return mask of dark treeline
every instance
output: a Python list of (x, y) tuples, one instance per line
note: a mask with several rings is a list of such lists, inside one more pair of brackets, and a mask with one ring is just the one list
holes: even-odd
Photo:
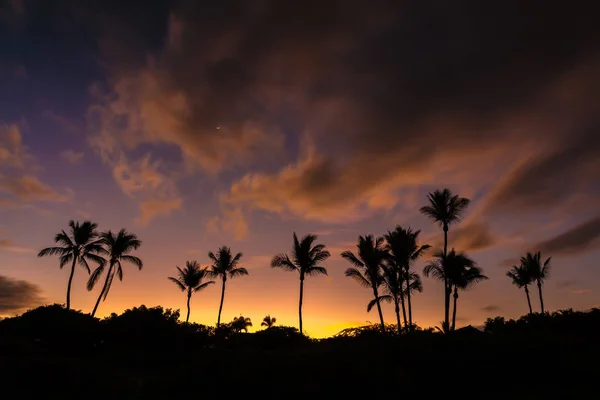
[[(0, 350), (3, 356), (0, 371), (4, 391), (18, 390), (22, 399), (43, 396), (55, 398), (171, 398), (182, 395), (217, 396), (233, 399), (241, 391), (246, 394), (259, 393), (261, 398), (293, 398), (331, 396), (346, 398), (376, 395), (397, 395), (399, 390), (405, 395), (427, 397), (460, 391), (461, 397), (494, 398), (580, 398), (593, 388), (600, 347), (597, 338), (600, 327), (600, 309), (583, 312), (568, 310), (543, 314), (529, 314), (515, 321), (499, 317), (487, 320), (484, 331), (464, 327), (445, 335), (435, 330), (415, 327), (398, 336), (395, 325), (348, 328), (331, 338), (318, 340), (301, 335), (297, 328), (272, 325), (253, 333), (244, 333), (248, 320), (240, 317), (217, 328), (179, 321), (179, 312), (170, 309), (138, 307), (101, 319), (58, 305), (40, 307), (0, 322)], [(269, 325), (271, 316), (263, 321)]]

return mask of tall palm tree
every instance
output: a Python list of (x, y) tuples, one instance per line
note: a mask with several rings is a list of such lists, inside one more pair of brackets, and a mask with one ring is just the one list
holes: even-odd
[[(431, 246), (427, 244), (419, 246), (417, 241), (421, 230), (413, 231), (409, 226), (406, 230), (402, 226), (398, 225), (394, 231), (388, 231), (384, 236), (389, 257), (388, 261), (400, 267), (402, 275), (402, 281), (408, 288), (411, 283), (411, 277), (415, 276), (411, 268), (412, 263), (421, 257)], [(409, 319), (408, 320), (409, 326), (412, 326), (411, 290), (404, 290), (400, 291), (402, 300), (406, 294)]]
[(273, 257), (271, 263), (271, 267), (276, 268), (281, 268), (288, 271), (298, 271), (300, 279), (299, 310), (299, 329), (301, 334), (303, 332), (302, 323), (303, 288), (305, 276), (322, 274), (327, 275), (327, 270), (319, 264), (331, 256), (329, 251), (325, 250), (325, 245), (321, 244), (312, 245), (316, 240), (318, 236), (310, 234), (306, 235), (299, 241), (294, 231), (293, 238), (294, 242), (291, 259), (287, 254), (279, 254)]
[(168, 277), (168, 279), (175, 283), (182, 291), (187, 291), (187, 306), (186, 325), (189, 321), (190, 311), (190, 302), (192, 293), (200, 291), (204, 289), (215, 282), (211, 280), (209, 281), (203, 282), (207, 274), (207, 268), (202, 268), (197, 261), (186, 261), (186, 266), (183, 270), (177, 266), (176, 267), (178, 271), (178, 277)]
[(89, 260), (103, 266), (105, 261), (100, 255), (103, 250), (98, 238), (97, 228), (97, 224), (90, 221), (85, 221), (81, 224), (72, 220), (68, 222), (69, 230), (69, 234), (63, 230), (55, 235), (54, 242), (61, 246), (44, 248), (38, 253), (38, 257), (51, 256), (55, 255), (59, 257), (59, 265), (61, 269), (67, 264), (71, 262), (71, 269), (67, 285), (66, 302), (66, 310), (70, 309), (71, 288), (76, 264), (78, 264), (86, 270), (90, 274)]
[(250, 318), (246, 318), (242, 316), (238, 316), (240, 317), (235, 317), (231, 323), (231, 328), (232, 328), (234, 332), (239, 332), (243, 331), (248, 332), (248, 328), (253, 326), (253, 325)]
[[(91, 314), (94, 317), (101, 299), (105, 300), (110, 290), (115, 274), (117, 275), (120, 281), (122, 281), (123, 275), (122, 263), (126, 262), (135, 265), (140, 271), (143, 267), (143, 263), (141, 259), (128, 253), (138, 249), (142, 243), (135, 234), (127, 232), (124, 228), (116, 234), (109, 230), (100, 234), (100, 241), (104, 249), (103, 253), (107, 256), (109, 266), (104, 284)], [(87, 285), (87, 290), (92, 290), (98, 281), (104, 270), (106, 264), (103, 264), (94, 270), (89, 279)]]
[[(408, 275), (407, 282), (404, 286), (404, 294), (409, 300), (414, 293), (422, 293), (423, 291), (422, 281), (420, 275), (414, 271), (410, 271)], [(410, 299), (408, 303), (409, 317), (409, 323), (410, 329), (413, 329), (412, 314), (412, 307)]]
[(459, 253), (454, 257), (448, 257), (448, 260), (451, 266), (450, 269), (452, 271), (451, 276), (451, 283), (454, 288), (454, 298), (452, 322), (451, 330), (455, 330), (456, 315), (457, 311), (458, 290), (467, 290), (474, 286), (477, 283), (488, 279), (488, 277), (484, 275), (482, 269), (477, 266), (475, 262), (463, 253)]
[[(462, 218), (462, 214), (468, 206), (470, 202), (468, 198), (463, 198), (453, 194), (450, 189), (446, 188), (442, 190), (437, 189), (433, 192), (428, 194), (428, 198), (429, 204), (420, 208), (420, 212), (428, 217), (436, 223), (438, 223), (443, 230), (444, 234), (444, 243), (443, 254), (446, 255), (447, 251), (448, 240), (447, 236), (450, 225), (457, 222)], [(444, 282), (444, 303), (445, 307), (444, 322), (447, 328), (449, 325), (449, 316), (451, 288), (446, 279)]]
[(269, 315), (266, 315), (261, 323), (261, 326), (265, 326), (267, 329), (272, 327), (274, 326), (276, 322), (276, 318)]
[(382, 267), (383, 262), (387, 257), (387, 253), (383, 245), (384, 239), (381, 237), (374, 238), (372, 234), (364, 236), (360, 236), (357, 246), (358, 256), (350, 251), (345, 251), (340, 255), (354, 265), (345, 271), (345, 275), (353, 279), (362, 286), (372, 289), (374, 298), (378, 311), (382, 330), (385, 329), (384, 321), (380, 303), (379, 288), (383, 282)]
[(230, 247), (223, 246), (218, 249), (216, 256), (213, 252), (208, 252), (208, 257), (212, 260), (213, 264), (208, 272), (209, 276), (215, 278), (220, 277), (222, 281), (222, 290), (218, 316), (217, 327), (220, 327), (220, 322), (226, 286), (226, 282), (228, 278), (232, 278), (239, 276), (248, 275), (248, 271), (244, 268), (238, 266), (243, 253), (238, 253), (234, 256), (232, 255)]
[(542, 264), (541, 257), (541, 253), (538, 251), (537, 253), (533, 254), (529, 252), (523, 257), (521, 257), (521, 265), (525, 268), (531, 279), (537, 282), (538, 289), (542, 314), (545, 313), (544, 303), (543, 302), (542, 289), (543, 281), (549, 278), (551, 267), (550, 262), (552, 257), (548, 257)]
[(533, 314), (530, 298), (528, 287), (532, 282), (533, 279), (524, 266), (513, 266), (509, 272), (507, 272), (507, 276), (511, 278), (513, 284), (519, 288), (524, 288), (526, 295), (530, 314)]

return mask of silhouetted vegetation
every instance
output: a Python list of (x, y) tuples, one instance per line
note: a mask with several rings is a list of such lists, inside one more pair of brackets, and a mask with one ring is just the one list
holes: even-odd
[[(197, 389), (185, 383), (201, 377), (209, 383), (203, 392), (204, 396), (220, 396), (224, 387), (234, 391), (239, 387), (250, 393), (256, 392), (267, 398), (279, 398), (293, 389), (293, 398), (313, 396), (338, 396), (353, 398), (370, 395), (365, 385), (344, 384), (356, 382), (394, 382), (377, 388), (378, 395), (395, 395), (400, 387), (404, 395), (427, 397), (442, 393), (466, 373), (476, 383), (470, 388), (478, 393), (489, 381), (503, 381), (484, 398), (505, 398), (512, 395), (539, 398), (551, 395), (580, 398), (594, 387), (595, 365), (600, 349), (596, 338), (600, 329), (600, 309), (578, 312), (571, 310), (526, 315), (515, 321), (499, 317), (487, 320), (484, 331), (467, 326), (445, 335), (431, 329), (405, 328), (399, 337), (396, 325), (372, 325), (345, 329), (333, 337), (319, 340), (309, 339), (294, 327), (274, 326), (250, 334), (235, 326), (236, 321), (247, 323), (248, 319), (241, 316), (228, 323), (222, 323), (218, 329), (179, 321), (179, 311), (154, 307), (136, 307), (100, 320), (58, 304), (31, 310), (19, 316), (0, 320), (0, 341), (3, 359), (0, 369), (6, 387), (18, 387), (21, 398), (50, 393), (67, 398), (114, 398), (170, 398), (181, 395), (197, 395)], [(430, 385), (431, 365), (438, 365), (443, 360), (452, 360), (452, 368), (436, 377), (436, 385)], [(548, 368), (538, 368), (535, 359), (552, 361)], [(529, 361), (515, 362), (523, 353)], [(28, 383), (32, 376), (37, 377), (35, 386)], [(516, 374), (529, 379), (508, 379)], [(302, 385), (294, 385), (301, 375)], [(61, 384), (66, 375), (68, 384)], [(219, 330), (229, 330), (225, 336)]]

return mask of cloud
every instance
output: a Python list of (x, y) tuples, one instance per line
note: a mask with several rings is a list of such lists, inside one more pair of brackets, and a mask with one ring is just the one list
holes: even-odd
[(66, 149), (68, 150), (65, 150), (60, 153), (60, 157), (62, 158), (71, 164), (77, 164), (81, 162), (84, 156), (84, 152), (76, 152), (70, 149)]
[(42, 304), (43, 300), (41, 296), (41, 289), (38, 285), (25, 281), (15, 279), (0, 275), (0, 315), (7, 315), (14, 314), (20, 311), (37, 306)]
[(80, 122), (73, 120), (58, 114), (50, 110), (46, 110), (42, 112), (42, 116), (60, 127), (65, 131), (72, 135), (79, 135), (84, 132), (84, 128)]
[(59, 193), (53, 188), (41, 181), (38, 177), (34, 175), (37, 170), (37, 163), (35, 159), (23, 142), (20, 127), (14, 123), (10, 125), (0, 125), (0, 191), (10, 196), (12, 198), (3, 199), (5, 204), (24, 202), (46, 201), (59, 202), (69, 201), (72, 196), (72, 192)]
[[(466, 221), (450, 230), (448, 236), (449, 247), (454, 248), (458, 251), (468, 252), (475, 252), (488, 249), (498, 244), (502, 240), (492, 233), (491, 229), (488, 223), (472, 219)], [(429, 237), (426, 242), (431, 244), (435, 248), (439, 249), (443, 247), (443, 236), (436, 232)]]
[(576, 280), (563, 280), (556, 283), (556, 288), (561, 289), (565, 289), (573, 286), (577, 284), (579, 282)]
[(182, 200), (179, 198), (168, 200), (162, 200), (152, 199), (144, 201), (140, 205), (140, 214), (136, 221), (138, 223), (144, 226), (148, 224), (151, 220), (158, 216), (166, 216), (171, 215), (172, 211), (180, 209), (182, 205)]
[(4, 238), (6, 239), (0, 239), (0, 251), (5, 251), (22, 254), (35, 254), (38, 252), (34, 249), (27, 248), (25, 247), (15, 246), (13, 241), (10, 239)]
[(224, 202), (221, 205), (221, 215), (214, 216), (206, 220), (205, 226), (208, 233), (213, 235), (222, 231), (227, 232), (231, 232), (233, 235), (235, 240), (242, 240), (246, 238), (248, 231), (248, 224), (245, 216), (240, 208), (227, 206)]
[(539, 249), (542, 253), (549, 253), (553, 255), (567, 255), (578, 254), (598, 248), (600, 236), (600, 214), (558, 235), (537, 244), (535, 248)]
[(584, 294), (590, 292), (590, 290), (586, 289), (573, 289), (569, 291), (569, 292), (573, 294)]
[(499, 311), (500, 309), (500, 307), (496, 305), (487, 305), (489, 306), (482, 307), (481, 310), (487, 312), (492, 312)]
[[(186, 171), (219, 174), (234, 180), (225, 192), (224, 201), (242, 215), (257, 209), (297, 218), (334, 222), (353, 222), (403, 205), (403, 192), (433, 186), (448, 186), (460, 193), (492, 191), (481, 215), (551, 209), (571, 195), (585, 193), (597, 183), (592, 164), (599, 142), (593, 140), (598, 124), (597, 41), (600, 29), (591, 13), (583, 13), (575, 6), (552, 1), (541, 8), (515, 0), (497, 3), (466, 0), (428, 4), (411, 0), (392, 8), (385, 2), (326, 3), (313, 1), (283, 6), (280, 1), (267, 0), (215, 6), (189, 1), (179, 2), (166, 13), (164, 7), (126, 7), (75, 5), (80, 21), (100, 36), (98, 42), (109, 77), (93, 89), (95, 103), (90, 109), (87, 127), (93, 135), (92, 146), (115, 167), (122, 152), (130, 165), (138, 162), (139, 149), (152, 149), (153, 161), (165, 149), (170, 149), (164, 169), (186, 167)], [(468, 245), (480, 248), (487, 246), (485, 241)]]

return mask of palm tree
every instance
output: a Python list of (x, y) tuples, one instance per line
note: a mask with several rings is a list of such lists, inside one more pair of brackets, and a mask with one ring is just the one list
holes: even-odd
[(402, 325), (400, 321), (400, 305), (401, 303), (403, 313), (404, 325), (407, 324), (406, 312), (405, 308), (404, 299), (403, 282), (402, 278), (403, 274), (401, 269), (394, 263), (387, 263), (382, 266), (383, 275), (382, 276), (382, 282), (385, 294), (381, 296), (377, 299), (373, 299), (368, 306), (368, 312), (376, 304), (377, 300), (393, 301), (395, 307), (395, 311), (397, 322), (398, 334), (401, 334), (402, 330)]
[[(448, 282), (448, 284), (451, 288), (458, 284), (459, 288), (464, 282), (460, 279), (463, 279), (461, 274), (466, 269), (475, 268), (476, 266), (475, 262), (463, 253), (456, 253), (453, 248), (446, 256), (442, 251), (435, 254), (436, 259), (428, 263), (424, 268), (423, 272), (426, 277), (433, 277), (445, 283)], [(444, 332), (449, 332), (451, 329), (449, 322), (444, 321), (442, 327)], [(455, 289), (455, 304), (458, 296), (456, 288)], [(455, 318), (455, 312), (454, 314), (453, 321)]]
[[(464, 211), (468, 206), (470, 202), (468, 198), (463, 198), (453, 194), (448, 188), (441, 190), (437, 189), (433, 192), (428, 194), (429, 204), (420, 208), (420, 212), (427, 216), (442, 227), (444, 234), (444, 243), (443, 254), (447, 255), (447, 248), (448, 240), (447, 238), (449, 226), (453, 223), (458, 222), (461, 218)], [(444, 301), (445, 307), (444, 322), (447, 328), (449, 325), (449, 316), (451, 287), (445, 279), (444, 282)]]
[(457, 290), (467, 290), (474, 286), (478, 282), (489, 279), (484, 275), (482, 269), (477, 266), (475, 262), (463, 253), (459, 253), (452, 257), (448, 257), (451, 272), (450, 277), (451, 284), (454, 286), (454, 298), (452, 322), (451, 330), (455, 331), (455, 325), (457, 309), (457, 302), (459, 295)]
[(253, 325), (250, 318), (246, 318), (242, 316), (238, 317), (235, 317), (231, 323), (231, 328), (232, 328), (234, 332), (239, 332), (243, 331), (248, 332), (248, 328), (252, 326), (254, 326)]
[(357, 246), (358, 252), (358, 257), (350, 251), (345, 251), (340, 255), (354, 265), (345, 271), (345, 275), (353, 279), (363, 286), (372, 289), (375, 302), (377, 306), (382, 330), (385, 328), (378, 289), (383, 282), (382, 267), (383, 262), (387, 257), (387, 253), (383, 245), (384, 240), (382, 237), (374, 238), (372, 234), (364, 236), (360, 236)]
[(551, 266), (550, 263), (551, 257), (548, 257), (542, 264), (541, 259), (541, 254), (539, 251), (534, 254), (528, 252), (525, 257), (521, 257), (521, 264), (525, 269), (530, 277), (537, 282), (538, 289), (542, 314), (546, 313), (545, 312), (542, 293), (542, 289), (543, 281), (549, 278)]
[(276, 318), (269, 315), (268, 315), (266, 316), (265, 316), (261, 324), (261, 326), (265, 326), (267, 329), (272, 327), (274, 326), (276, 322)]
[[(414, 271), (410, 271), (407, 279), (407, 283), (404, 288), (404, 294), (409, 300), (414, 293), (422, 293), (423, 291), (422, 281), (420, 275)], [(409, 317), (409, 326), (412, 330), (414, 326), (412, 320), (412, 307), (410, 299), (408, 303)]]
[(301, 335), (303, 331), (302, 322), (303, 289), (305, 276), (322, 274), (327, 275), (327, 270), (319, 264), (331, 256), (329, 251), (325, 250), (325, 245), (321, 244), (312, 244), (318, 239), (316, 235), (309, 234), (305, 236), (299, 241), (295, 232), (293, 235), (294, 245), (292, 251), (292, 259), (286, 254), (279, 254), (273, 257), (271, 263), (271, 267), (281, 268), (288, 271), (298, 271), (300, 279), (299, 310), (299, 328)]
[[(411, 278), (419, 275), (411, 271), (411, 264), (422, 256), (431, 246), (427, 244), (419, 246), (417, 241), (421, 230), (413, 231), (410, 227), (405, 229), (399, 225), (392, 231), (388, 231), (384, 236), (386, 242), (386, 246), (389, 256), (388, 263), (392, 263), (400, 268), (402, 276), (402, 281), (408, 288), (411, 284)], [(406, 295), (409, 316), (408, 320), (409, 326), (412, 326), (411, 290), (406, 290), (402, 289), (401, 294), (401, 300)]]
[[(144, 267), (141, 259), (128, 253), (138, 249), (142, 243), (135, 234), (129, 233), (123, 228), (116, 234), (109, 230), (100, 234), (100, 241), (104, 247), (103, 253), (107, 255), (109, 263), (109, 267), (104, 284), (91, 314), (94, 317), (101, 299), (105, 300), (110, 290), (115, 273), (122, 282), (123, 274), (122, 263), (127, 262), (133, 264), (140, 270)], [(87, 284), (87, 289), (91, 291), (104, 271), (105, 264), (101, 264), (91, 275)]]
[(59, 265), (61, 269), (70, 262), (71, 268), (67, 286), (66, 301), (66, 309), (70, 310), (70, 302), (71, 288), (76, 264), (78, 264), (86, 270), (90, 274), (89, 260), (103, 266), (105, 261), (100, 255), (103, 250), (101, 245), (97, 237), (97, 224), (90, 221), (85, 221), (81, 224), (72, 220), (68, 222), (69, 230), (69, 234), (63, 230), (59, 233), (55, 235), (54, 242), (61, 246), (51, 247), (43, 249), (38, 253), (38, 257), (55, 255), (59, 256)]
[(533, 313), (529, 294), (528, 285), (532, 283), (532, 278), (525, 267), (521, 265), (522, 266), (513, 266), (509, 272), (507, 272), (507, 276), (511, 278), (513, 284), (520, 288), (524, 288), (526, 294), (529, 310), (529, 314)]
[(190, 302), (192, 293), (200, 291), (210, 285), (216, 283), (213, 281), (202, 282), (207, 274), (207, 267), (203, 268), (195, 261), (186, 261), (186, 266), (183, 270), (177, 266), (176, 267), (178, 271), (178, 278), (172, 277), (168, 277), (168, 279), (175, 283), (182, 291), (187, 291), (187, 308), (186, 325), (189, 321), (190, 311)]
[(218, 316), (217, 326), (219, 328), (224, 298), (227, 279), (239, 276), (248, 275), (248, 271), (244, 268), (238, 266), (243, 253), (238, 253), (234, 256), (232, 255), (230, 247), (223, 246), (218, 249), (216, 256), (213, 252), (208, 252), (208, 256), (213, 262), (211, 268), (208, 272), (209, 276), (215, 278), (220, 277), (222, 280), (222, 290)]

